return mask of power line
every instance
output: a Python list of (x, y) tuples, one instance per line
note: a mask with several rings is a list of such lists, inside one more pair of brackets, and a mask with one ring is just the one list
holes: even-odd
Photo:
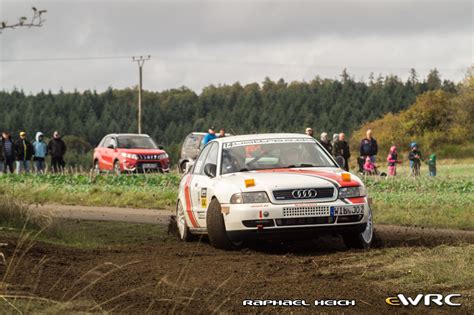
[[(389, 70), (393, 71), (398, 70), (407, 70), (414, 68), (417, 70), (431, 70), (435, 68), (442, 71), (463, 71), (470, 67), (469, 66), (456, 68), (446, 68), (434, 67), (430, 68), (409, 66), (405, 67), (393, 67), (370, 65), (362, 66), (340, 65), (328, 65), (306, 64), (282, 63), (277, 62), (236, 60), (216, 59), (188, 58), (178, 58), (160, 57), (160, 60), (172, 62), (208, 63), (223, 64), (231, 64), (253, 66), (266, 66), (283, 67), (306, 68), (335, 69), (341, 69), (345, 68), (349, 69), (368, 70)], [(0, 62), (40, 62), (59, 61), (104, 60), (129, 59), (134, 57), (132, 56), (93, 56), (89, 57), (71, 57), (33, 58), (11, 59), (0, 59)]]

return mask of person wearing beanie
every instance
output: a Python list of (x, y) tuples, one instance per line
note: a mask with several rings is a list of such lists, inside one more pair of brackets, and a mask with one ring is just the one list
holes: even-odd
[(16, 150), (14, 142), (11, 139), (10, 133), (6, 132), (6, 131), (2, 133), (2, 140), (1, 142), (2, 146), (3, 166), (3, 171), (5, 174), (9, 171), (8, 170), (12, 173), (14, 172), (14, 166), (16, 154), (15, 150)]
[(420, 174), (420, 170), (422, 158), (421, 152), (418, 149), (418, 145), (416, 142), (412, 142), (410, 146), (411, 150), (408, 156), (408, 158), (410, 161), (410, 165), (411, 171), (413, 176), (419, 176)]
[(398, 160), (398, 157), (397, 150), (396, 146), (392, 146), (387, 157), (388, 166), (388, 170), (389, 176), (396, 176), (396, 165), (397, 163), (401, 163), (401, 160)]
[(16, 151), (16, 173), (18, 174), (25, 173), (29, 173), (30, 169), (30, 162), (32, 157), (34, 153), (34, 150), (32, 145), (27, 138), (27, 133), (23, 131), (19, 133), (20, 139), (15, 143)]

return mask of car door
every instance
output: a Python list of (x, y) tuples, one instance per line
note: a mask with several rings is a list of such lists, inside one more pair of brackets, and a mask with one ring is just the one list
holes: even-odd
[(112, 148), (116, 142), (114, 138), (113, 137), (109, 137), (104, 143), (103, 154), (102, 158), (103, 164), (103, 168), (107, 170), (112, 170), (113, 168), (113, 160), (114, 150), (116, 150)]
[(199, 225), (201, 226), (205, 226), (206, 216), (207, 209), (210, 201), (209, 198), (212, 194), (214, 178), (212, 178), (205, 174), (205, 166), (210, 163), (217, 165), (218, 150), (219, 146), (218, 143), (211, 143), (210, 145), (206, 146), (196, 162), (191, 183), (191, 196), (193, 207), (193, 211)]

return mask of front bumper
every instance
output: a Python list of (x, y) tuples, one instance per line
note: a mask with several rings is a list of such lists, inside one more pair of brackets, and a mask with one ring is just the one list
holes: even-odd
[[(122, 164), (125, 171), (134, 172), (157, 172), (155, 171), (164, 172), (168, 172), (169, 170), (169, 161), (167, 160), (159, 160), (143, 161), (129, 160), (125, 160)], [(153, 167), (144, 167), (146, 166), (150, 166), (153, 165)]]
[(339, 234), (364, 231), (366, 225), (370, 208), (367, 198), (356, 198), (324, 203), (274, 204), (270, 203), (262, 204), (222, 204), (227, 234), (232, 240), (238, 240), (267, 237), (275, 238), (279, 236), (283, 238), (306, 238), (320, 234)]

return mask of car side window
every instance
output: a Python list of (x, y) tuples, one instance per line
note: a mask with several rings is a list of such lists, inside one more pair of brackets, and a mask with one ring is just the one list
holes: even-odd
[(218, 145), (217, 143), (213, 143), (207, 156), (205, 161), (204, 165), (209, 164), (209, 163), (217, 165), (218, 153)]
[(108, 145), (113, 145), (115, 149), (116, 147), (117, 149), (117, 140), (115, 138), (111, 138), (110, 140), (110, 144)]
[(103, 142), (102, 145), (102, 147), (107, 148), (110, 144), (111, 137), (106, 137)]
[(213, 145), (208, 145), (202, 150), (194, 166), (193, 173), (194, 174), (202, 174), (203, 172), (204, 166), (204, 162), (210, 150)]

